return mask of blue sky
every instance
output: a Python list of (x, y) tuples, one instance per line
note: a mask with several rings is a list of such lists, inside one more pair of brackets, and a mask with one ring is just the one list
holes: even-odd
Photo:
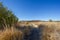
[(4, 5), (4, 6), (8, 7), (8, 9), (12, 10), (15, 15), (21, 20), (50, 20), (48, 19), (56, 20), (60, 20), (60, 0), (0, 0)]

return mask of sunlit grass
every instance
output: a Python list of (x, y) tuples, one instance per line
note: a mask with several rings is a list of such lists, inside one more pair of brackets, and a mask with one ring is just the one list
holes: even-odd
[(22, 38), (23, 36), (22, 37), (23, 33), (22, 32), (17, 30), (13, 28), (8, 29), (7, 27), (6, 29), (0, 32), (0, 40), (22, 40)]

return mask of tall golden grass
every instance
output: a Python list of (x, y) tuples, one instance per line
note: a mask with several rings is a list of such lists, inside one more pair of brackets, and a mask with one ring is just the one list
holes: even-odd
[[(40, 22), (38, 27), (37, 27), (37, 29), (40, 29), (41, 31), (40, 33), (42, 32), (42, 35), (40, 36), (41, 38), (40, 40), (60, 40), (60, 22)], [(30, 28), (31, 25), (30, 25), (30, 23), (25, 25), (27, 27), (25, 29), (23, 29), (23, 32), (19, 30), (17, 30), (17, 28), (14, 27), (11, 27), (11, 28), (7, 28), (3, 30), (0, 30), (0, 40), (23, 40), (24, 39), (24, 37), (27, 37), (28, 40), (30, 40), (29, 37), (31, 33), (31, 31), (34, 27), (33, 26)], [(36, 24), (38, 24), (36, 23)], [(24, 24), (23, 24), (24, 25)], [(36, 28), (36, 27), (35, 28)]]
[(22, 34), (23, 35), (24, 34), (20, 31), (19, 31), (12, 27), (13, 28), (7, 28), (4, 30), (0, 32), (0, 40), (22, 40), (23, 38)]
[(42, 35), (43, 33), (42, 37), (42, 40), (60, 40), (60, 25), (58, 23), (54, 23), (50, 22), (52, 23), (44, 24), (45, 25), (42, 32), (43, 32)]

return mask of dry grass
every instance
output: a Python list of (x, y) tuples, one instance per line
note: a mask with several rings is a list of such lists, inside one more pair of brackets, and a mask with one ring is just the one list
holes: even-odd
[(46, 26), (43, 28), (43, 31), (42, 40), (60, 40), (60, 25), (57, 24), (59, 23), (49, 23), (44, 25)]
[(17, 30), (13, 28), (8, 29), (7, 27), (6, 29), (0, 32), (0, 40), (22, 40), (22, 36), (23, 38), (22, 33), (22, 32)]
[[(38, 25), (37, 28), (40, 28), (41, 29), (42, 33), (41, 39), (44, 40), (60, 40), (60, 22), (32, 22), (28, 23), (29, 25), (33, 24), (40, 25), (40, 27)], [(28, 25), (26, 23), (22, 25)], [(41, 26), (41, 24), (42, 24), (42, 25)], [(40, 31), (40, 33), (41, 33), (41, 32)]]
[[(39, 22), (39, 23), (26, 23), (21, 25), (26, 25), (27, 26), (27, 29), (24, 30), (24, 32), (21, 32), (20, 30), (18, 30), (15, 28), (12, 27), (11, 28), (7, 28), (5, 30), (2, 30), (0, 31), (0, 40), (23, 40), (24, 37), (27, 37), (23, 35), (29, 35), (32, 32), (30, 31), (31, 29), (29, 28), (29, 25), (31, 25), (31, 24), (38, 24), (39, 26), (37, 27), (39, 29), (40, 28), (42, 32), (42, 36), (41, 37), (42, 40), (60, 40), (60, 22)], [(32, 27), (34, 28), (33, 26)], [(41, 33), (41, 32), (40, 33)], [(23, 37), (24, 36), (24, 37)]]

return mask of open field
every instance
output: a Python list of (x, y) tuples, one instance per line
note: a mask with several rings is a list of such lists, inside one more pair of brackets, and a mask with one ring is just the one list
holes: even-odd
[(0, 30), (0, 40), (60, 40), (60, 22), (21, 22), (17, 23), (17, 26), (9, 28), (3, 29), (5, 30)]
[(48, 22), (47, 20), (47, 22), (35, 21), (30, 21), (32, 22), (28, 21), (22, 21), (17, 24), (21, 26), (28, 25), (33, 25), (33, 24), (38, 26), (38, 25), (42, 24), (47, 25), (56, 25), (60, 26), (60, 22)]

